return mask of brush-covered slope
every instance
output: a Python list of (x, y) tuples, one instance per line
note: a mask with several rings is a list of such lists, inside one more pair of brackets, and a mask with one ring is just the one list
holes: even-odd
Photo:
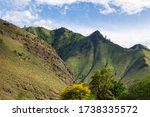
[(68, 68), (56, 53), (55, 51), (50, 45), (36, 37), (36, 36), (20, 28), (2, 20), (0, 20), (0, 99), (58, 99), (59, 97), (59, 92), (63, 89), (68, 85), (72, 84), (73, 80), (73, 77), (71, 72)]
[[(137, 49), (138, 47), (134, 47), (129, 49), (121, 47), (104, 38), (102, 34), (98, 31), (95, 31), (94, 33), (87, 37), (85, 37), (81, 35), (68, 30), (64, 28), (61, 28), (56, 30), (50, 31), (46, 29), (42, 28), (38, 28), (30, 27), (26, 29), (37, 36), (41, 37), (53, 46), (62, 58), (70, 67), (74, 73), (75, 77), (76, 77), (76, 81), (80, 82), (81, 81), (85, 82), (89, 82), (90, 78), (93, 74), (95, 72), (105, 67), (110, 67), (114, 69), (116, 79), (121, 81), (128, 85), (134, 80), (136, 79), (140, 79), (144, 78), (149, 75), (150, 75), (150, 55), (149, 57), (150, 51), (147, 49), (143, 48), (142, 49), (140, 45), (139, 49)], [(39, 30), (45, 30), (44, 33)], [(59, 32), (61, 33), (56, 33)]]

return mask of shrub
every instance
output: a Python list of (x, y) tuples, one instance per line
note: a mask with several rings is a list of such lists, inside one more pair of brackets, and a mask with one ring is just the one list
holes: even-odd
[(138, 80), (134, 81), (134, 83), (129, 87), (128, 92), (121, 98), (123, 99), (138, 100), (150, 100), (150, 77), (148, 77), (142, 80)]
[(92, 91), (88, 88), (89, 87), (82, 83), (80, 84), (75, 84), (71, 86), (69, 86), (63, 91), (61, 95), (61, 99), (66, 100), (85, 100), (92, 99), (91, 92)]

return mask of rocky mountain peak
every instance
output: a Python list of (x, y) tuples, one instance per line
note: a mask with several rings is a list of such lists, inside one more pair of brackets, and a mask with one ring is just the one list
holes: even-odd
[(104, 37), (98, 30), (94, 32), (90, 35), (91, 40), (97, 43), (98, 42), (102, 41), (103, 42), (107, 42), (107, 39), (105, 38)]

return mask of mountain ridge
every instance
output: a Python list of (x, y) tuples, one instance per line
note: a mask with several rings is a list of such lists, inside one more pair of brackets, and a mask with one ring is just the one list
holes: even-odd
[[(91, 35), (87, 36), (81, 36), (77, 33), (73, 34), (75, 33), (71, 31), (67, 31), (59, 33), (58, 34), (56, 38), (54, 35), (54, 38), (49, 37), (49, 40), (57, 41), (58, 44), (59, 42), (59, 46), (52, 43), (50, 43), (56, 50), (57, 52), (60, 56), (70, 67), (74, 73), (77, 82), (83, 81), (84, 82), (90, 82), (90, 78), (94, 72), (101, 69), (105, 67), (111, 67), (114, 69), (116, 76), (116, 80), (119, 80), (123, 82), (127, 85), (132, 83), (135, 79), (139, 79), (137, 74), (141, 74), (144, 76), (138, 75), (142, 78), (147, 77), (145, 76), (150, 75), (149, 70), (150, 70), (149, 65), (150, 67), (149, 60), (149, 52), (145, 48), (141, 50), (141, 49), (138, 51), (133, 48), (124, 48), (119, 45), (116, 44), (107, 39), (98, 31), (93, 32)], [(40, 37), (40, 35), (39, 34), (35, 35)], [(81, 38), (77, 38), (76, 35), (77, 35)], [(63, 41), (65, 43), (62, 43), (62, 39)], [(138, 71), (140, 73), (135, 73)], [(52, 31), (55, 33), (55, 30)], [(34, 34), (32, 30), (31, 33), (33, 33)], [(71, 35), (75, 35), (73, 36), (69, 36)]]

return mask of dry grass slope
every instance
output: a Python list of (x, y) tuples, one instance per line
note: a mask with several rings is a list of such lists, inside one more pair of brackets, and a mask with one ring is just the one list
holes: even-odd
[(9, 23), (2, 20), (0, 20), (0, 99), (58, 99), (59, 97), (59, 92), (67, 86), (67, 85), (72, 84), (73, 80), (72, 73), (56, 53), (54, 49), (46, 43), (35, 36), (29, 33), (24, 30), (17, 27)]

